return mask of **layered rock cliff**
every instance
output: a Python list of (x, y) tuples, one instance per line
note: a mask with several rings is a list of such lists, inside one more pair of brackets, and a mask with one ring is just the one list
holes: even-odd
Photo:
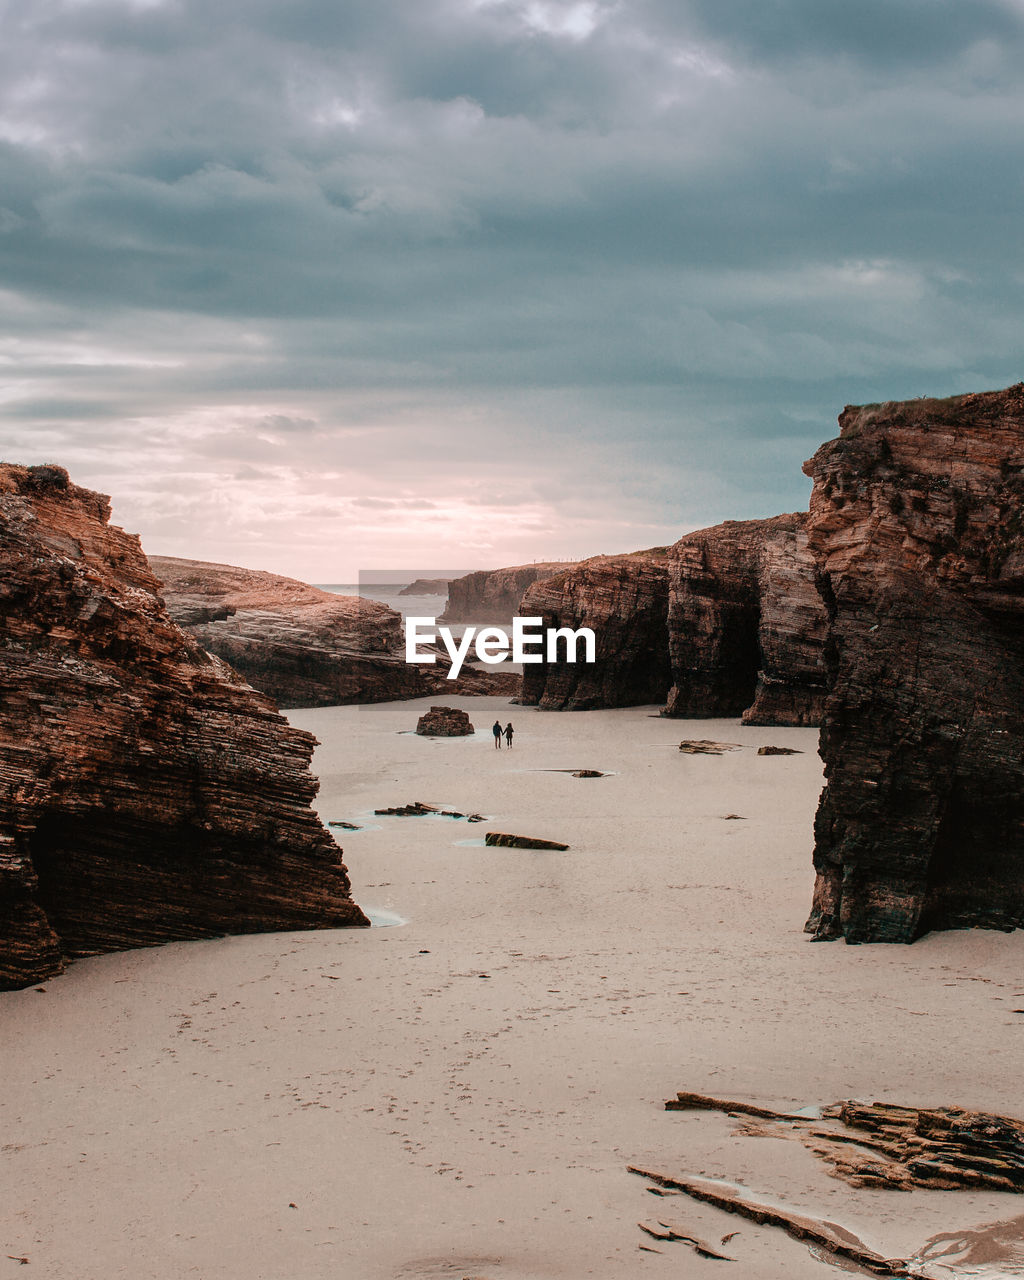
[(265, 572), (206, 562), (155, 556), (149, 561), (160, 581), (169, 614), (208, 650), (232, 665), (253, 687), (274, 698), (281, 707), (292, 708), (407, 699), (443, 692), (463, 694), (513, 692), (511, 678), (466, 665), (456, 681), (446, 681), (447, 660), (428, 667), (406, 664), (402, 616), (379, 601), (332, 593), (290, 578)]
[(522, 701), (548, 709), (575, 709), (665, 702), (666, 715), (695, 718), (741, 715), (749, 724), (817, 724), (824, 696), (826, 673), (821, 654), (827, 618), (814, 584), (814, 563), (807, 550), (802, 515), (789, 515), (763, 521), (731, 522), (689, 534), (668, 548), (588, 561), (528, 589), (519, 612), (543, 617), (546, 626), (592, 627), (597, 639), (597, 662), (592, 665), (559, 663), (524, 666)]
[(827, 676), (822, 655), (827, 619), (815, 585), (813, 560), (807, 548), (804, 515), (796, 513), (758, 521), (732, 521), (684, 536), (673, 547), (669, 583), (668, 627), (672, 682), (664, 714), (690, 718), (741, 716), (746, 723), (761, 725), (812, 725), (820, 722)]
[(582, 710), (663, 702), (670, 684), (669, 641), (667, 625), (669, 564), (667, 558), (651, 552), (585, 561), (553, 577), (541, 579), (528, 589), (518, 610), (523, 616), (542, 617), (544, 628), (593, 628), (596, 644), (595, 663), (556, 661), (524, 664), (520, 702), (550, 710)]
[(72, 485), (61, 468), (0, 466), (0, 775), (0, 988), (20, 987), (60, 972), (65, 957), (218, 934), (362, 925), (368, 921), (352, 901), (340, 851), (311, 808), (318, 784), (308, 770), (315, 739), (287, 724), (266, 698), (256, 693), (169, 618), (137, 539), (110, 525), (107, 498)]
[(839, 438), (823, 446), (805, 468), (814, 481), (808, 528), (810, 546), (820, 565), (820, 587), (831, 617), (828, 653), (834, 677), (820, 740), (827, 782), (815, 823), (816, 888), (808, 928), (820, 938), (908, 942), (929, 929), (981, 926), (1010, 929), (1024, 925), (1024, 425), (1023, 383), (1006, 391), (845, 409)]
[(483, 621), (504, 622), (517, 613), (525, 592), (533, 583), (553, 575), (569, 567), (566, 562), (545, 562), (490, 570), (477, 571), (451, 581), (448, 586), (448, 598), (441, 622), (478, 622)]

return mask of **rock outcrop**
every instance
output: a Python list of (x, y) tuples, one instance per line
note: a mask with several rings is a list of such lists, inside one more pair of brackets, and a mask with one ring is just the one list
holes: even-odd
[(561, 851), (567, 851), (570, 846), (564, 843), (538, 838), (505, 833), (487, 832), (485, 836), (485, 846), (490, 847), (504, 847), (526, 849)]
[(664, 714), (689, 718), (742, 716), (744, 722), (757, 725), (812, 725), (820, 722), (826, 686), (826, 672), (822, 655), (827, 619), (815, 585), (815, 565), (807, 547), (802, 513), (755, 521), (732, 521), (687, 535), (674, 545), (669, 587), (668, 630), (673, 683)]
[(593, 628), (595, 635), (595, 663), (558, 661), (524, 664), (520, 702), (547, 710), (582, 710), (663, 702), (670, 684), (669, 639), (667, 624), (669, 561), (653, 552), (585, 561), (553, 577), (537, 581), (525, 594), (520, 611), (525, 616), (541, 616), (544, 628)]
[(834, 680), (820, 739), (827, 783), (815, 821), (816, 892), (808, 928), (819, 938), (845, 937), (849, 942), (908, 942), (929, 929), (980, 926), (1007, 929), (1024, 925), (1024, 431), (1023, 384), (1000, 392), (845, 409), (840, 418), (841, 436), (822, 447), (804, 469), (815, 479), (808, 528), (810, 548), (820, 564), (820, 588), (831, 618), (828, 652)]
[(415, 580), (400, 590), (398, 594), (402, 596), (430, 595), (447, 596), (451, 578), (421, 578)]
[(258, 690), (274, 698), (281, 707), (294, 708), (415, 698), (442, 691), (463, 694), (499, 694), (512, 691), (508, 676), (466, 665), (455, 682), (444, 679), (451, 663), (443, 656), (434, 666), (406, 664), (402, 616), (380, 602), (356, 596), (339, 595), (281, 575), (212, 563), (154, 556), (149, 561), (163, 585), (163, 594), (171, 617), (195, 636), (208, 651), (224, 659)]
[(67, 957), (219, 934), (368, 924), (349, 896), (349, 881), (337, 846), (310, 806), (318, 786), (308, 767), (316, 740), (286, 723), (272, 705), (170, 620), (137, 539), (110, 525), (107, 498), (72, 485), (62, 468), (0, 466), (0, 678), (5, 694), (0, 708), (0, 988), (20, 987), (58, 973)]
[(466, 736), (474, 734), (475, 730), (465, 710), (436, 704), (419, 718), (415, 732), (422, 736), (443, 737)]
[(761, 725), (802, 725), (819, 723), (827, 677), (821, 652), (828, 620), (815, 586), (815, 566), (807, 547), (802, 514), (759, 521), (729, 522), (684, 536), (671, 547), (586, 561), (527, 590), (520, 612), (543, 617), (545, 626), (591, 626), (598, 642), (596, 664), (541, 663), (525, 667), (521, 701), (547, 709), (580, 709), (665, 702), (665, 715), (692, 718), (743, 716), (744, 722)]
[(477, 571), (453, 580), (449, 583), (447, 604), (440, 620), (444, 622), (505, 622), (517, 613), (525, 592), (534, 583), (555, 574), (568, 567), (567, 562), (539, 562), (533, 564)]

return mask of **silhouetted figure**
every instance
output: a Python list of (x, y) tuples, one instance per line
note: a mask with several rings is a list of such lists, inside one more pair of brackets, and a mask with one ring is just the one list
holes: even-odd
[(494, 741), (496, 749), (501, 749), (502, 727), (499, 720), (498, 722), (497, 719), (492, 727), (492, 732), (494, 737)]
[(504, 730), (504, 734), (508, 748), (511, 749), (512, 746), (514, 730), (510, 721)]

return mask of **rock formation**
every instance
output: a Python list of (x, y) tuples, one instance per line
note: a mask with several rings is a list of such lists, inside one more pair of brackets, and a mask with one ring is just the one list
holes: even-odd
[(819, 938), (908, 942), (929, 929), (980, 926), (1008, 929), (1024, 925), (1024, 479), (1024, 388), (1022, 384), (1001, 392), (846, 409), (840, 417), (841, 437), (823, 446), (805, 468), (814, 480), (808, 528), (810, 549), (820, 563), (820, 588), (831, 617), (828, 652), (834, 679), (820, 737), (826, 781), (815, 824), (816, 888), (808, 928)]
[(308, 769), (315, 739), (287, 724), (270, 704), (170, 620), (137, 539), (110, 525), (108, 499), (72, 485), (61, 468), (0, 466), (0, 678), (5, 694), (0, 708), (0, 988), (21, 987), (60, 972), (65, 957), (219, 934), (368, 924), (349, 896), (349, 881), (336, 844), (310, 807), (318, 786)]
[(807, 549), (803, 515), (787, 515), (761, 521), (729, 522), (684, 536), (671, 547), (584, 562), (527, 590), (520, 612), (543, 617), (545, 626), (591, 626), (597, 638), (596, 664), (543, 663), (525, 667), (521, 701), (547, 709), (576, 709), (666, 702), (666, 715), (693, 718), (736, 716), (757, 725), (818, 724), (825, 692), (826, 672), (822, 657), (827, 615), (815, 588), (814, 563)]
[(669, 587), (668, 629), (673, 683), (665, 710), (666, 715), (694, 718), (742, 715), (744, 722), (759, 725), (802, 725), (819, 723), (825, 692), (826, 673), (821, 654), (828, 620), (815, 588), (814, 563), (807, 549), (803, 514), (792, 514), (759, 521), (732, 521), (687, 535), (674, 545)]
[(170, 616), (198, 639), (206, 649), (227, 661), (256, 688), (287, 708), (372, 702), (421, 697), (435, 692), (500, 694), (514, 692), (517, 680), (466, 665), (455, 682), (444, 679), (450, 664), (444, 656), (434, 666), (406, 664), (402, 616), (382, 603), (357, 596), (338, 595), (281, 575), (212, 563), (154, 556), (149, 560), (162, 586)]
[(398, 594), (402, 596), (431, 595), (446, 596), (448, 592), (451, 578), (419, 578), (401, 589)]
[(524, 664), (520, 702), (547, 710), (580, 710), (663, 702), (670, 684), (668, 617), (668, 561), (651, 552), (618, 557), (604, 557), (584, 562), (551, 578), (540, 580), (527, 590), (520, 611), (524, 616), (541, 616), (544, 627), (590, 627), (595, 631), (596, 659), (595, 663), (556, 661)]
[(436, 704), (419, 718), (415, 732), (419, 735), (437, 737), (467, 736), (473, 734), (475, 730), (469, 719), (468, 713), (464, 710)]
[(561, 851), (567, 851), (570, 846), (564, 843), (538, 838), (505, 833), (487, 832), (485, 836), (485, 846), (490, 847), (504, 847), (526, 849)]
[(448, 587), (448, 600), (440, 621), (449, 622), (489, 621), (504, 622), (520, 611), (519, 606), (525, 592), (533, 583), (553, 575), (568, 567), (567, 562), (543, 562), (497, 569), (477, 571), (451, 581)]

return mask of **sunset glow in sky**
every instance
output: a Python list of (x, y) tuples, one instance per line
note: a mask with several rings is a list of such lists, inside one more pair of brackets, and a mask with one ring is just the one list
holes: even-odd
[(361, 568), (454, 564), (473, 567), (637, 549), (726, 518), (765, 516), (806, 506), (809, 485), (799, 470), (847, 404), (1000, 387), (1024, 378), (1022, 159), (1024, 6), (1013, 0), (482, 0), (0, 0), (0, 456), (12, 462), (60, 462), (77, 482), (113, 495), (115, 521), (142, 535), (146, 550), (267, 568), (317, 581), (352, 581)]

